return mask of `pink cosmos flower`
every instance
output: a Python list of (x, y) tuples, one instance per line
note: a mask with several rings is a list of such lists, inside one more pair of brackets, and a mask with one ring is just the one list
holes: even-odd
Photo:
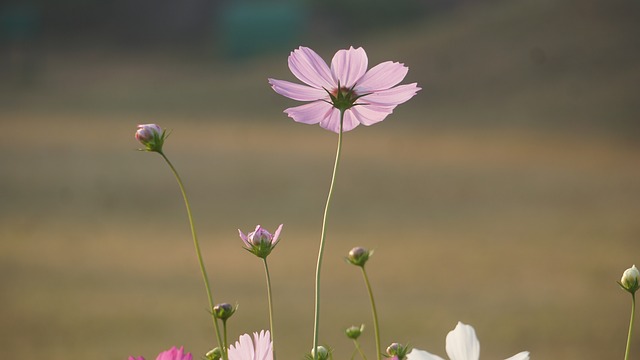
[[(162, 352), (157, 356), (156, 360), (192, 360), (192, 353), (184, 353), (184, 348), (180, 347), (179, 349), (174, 346), (170, 349), (166, 351)], [(127, 360), (145, 360), (143, 356), (138, 357), (134, 357), (130, 356)]]
[(281, 80), (269, 79), (272, 88), (279, 94), (297, 101), (311, 101), (307, 104), (286, 109), (284, 112), (296, 122), (311, 124), (319, 123), (321, 127), (336, 133), (340, 132), (340, 112), (345, 111), (342, 127), (343, 132), (349, 131), (361, 124), (368, 126), (380, 122), (393, 112), (394, 108), (410, 99), (420, 90), (416, 83), (399, 85), (408, 72), (408, 68), (401, 63), (389, 61), (381, 63), (368, 70), (368, 57), (362, 48), (352, 48), (340, 50), (334, 55), (330, 67), (312, 49), (301, 46), (289, 55), (288, 64), (291, 71), (304, 85)]
[(229, 347), (228, 352), (228, 360), (273, 360), (273, 348), (269, 331), (262, 330), (259, 334), (254, 332), (253, 335), (253, 341), (250, 335), (246, 334), (240, 336), (239, 341)]

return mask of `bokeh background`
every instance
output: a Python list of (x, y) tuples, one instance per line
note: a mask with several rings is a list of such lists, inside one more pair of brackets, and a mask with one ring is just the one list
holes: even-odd
[[(373, 330), (367, 297), (359, 271), (342, 260), (354, 245), (376, 249), (367, 267), (377, 299), (384, 346), (396, 340), (444, 356), (444, 338), (459, 320), (474, 326), (482, 343), (482, 357), (500, 359), (528, 349), (534, 359), (622, 359), (629, 317), (630, 297), (615, 284), (624, 270), (640, 260), (640, 2), (629, 0), (468, 0), (330, 0), (318, 1), (114, 0), (0, 1), (0, 347), (6, 359), (123, 359), (132, 354), (149, 358), (174, 345), (183, 345), (200, 359), (215, 343), (182, 200), (173, 176), (157, 154), (136, 152), (135, 124), (155, 122), (173, 131), (164, 149), (185, 179), (217, 302), (237, 303), (241, 306), (230, 322), (229, 338), (269, 327), (262, 263), (242, 249), (236, 230), (250, 231), (258, 223), (271, 230), (284, 222), (283, 239), (269, 258), (273, 283), (278, 358), (299, 359), (312, 347), (313, 281), (322, 214), (334, 158), (337, 136), (318, 127), (293, 123), (281, 110), (295, 104), (270, 90), (267, 77), (294, 80), (285, 63), (290, 51), (300, 45), (310, 46), (328, 61), (336, 50), (352, 45), (366, 48), (371, 65), (388, 60), (401, 61), (411, 68), (405, 82), (417, 82), (424, 90), (380, 124), (347, 132), (329, 226), (323, 280), (321, 342), (335, 348), (335, 359), (350, 359), (352, 345), (342, 332), (349, 325), (367, 324), (361, 343), (373, 359)], [(640, 337), (634, 336), (631, 354), (640, 352)]]

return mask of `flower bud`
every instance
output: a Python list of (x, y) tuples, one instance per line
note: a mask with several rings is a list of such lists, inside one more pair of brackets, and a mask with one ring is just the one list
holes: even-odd
[(215, 305), (213, 308), (213, 315), (218, 319), (225, 321), (232, 316), (235, 312), (237, 308), (235, 308), (230, 304), (226, 303), (222, 303), (222, 304)]
[(639, 281), (640, 277), (640, 273), (634, 264), (631, 268), (625, 270), (619, 283), (623, 289), (633, 294), (637, 291), (640, 286)]
[(361, 247), (356, 247), (352, 249), (348, 253), (347, 261), (352, 264), (357, 266), (364, 267), (370, 256), (373, 252)]
[(406, 359), (406, 356), (410, 349), (408, 347), (398, 343), (393, 343), (386, 349), (387, 355), (387, 357), (392, 358), (397, 358), (398, 360), (402, 360)]
[(329, 351), (326, 347), (322, 346), (317, 346), (316, 350), (312, 348), (311, 355), (312, 360), (316, 355), (316, 351), (317, 349), (317, 359), (320, 360), (325, 360), (329, 359), (329, 355), (330, 355)]
[(364, 330), (364, 324), (360, 325), (362, 326), (352, 326), (346, 329), (345, 332), (348, 338), (355, 340), (361, 335)]
[(245, 245), (245, 249), (257, 256), (264, 259), (268, 256), (278, 243), (283, 224), (280, 224), (273, 235), (259, 225), (257, 225), (254, 231), (249, 233), (246, 236), (241, 230), (237, 230), (241, 239)]
[(135, 134), (135, 138), (143, 145), (146, 147), (143, 150), (161, 153), (164, 141), (167, 136), (166, 130), (163, 130), (159, 125), (155, 124), (140, 124)]
[(218, 347), (216, 347), (205, 354), (205, 358), (208, 360), (218, 360), (222, 358), (222, 352), (220, 348)]

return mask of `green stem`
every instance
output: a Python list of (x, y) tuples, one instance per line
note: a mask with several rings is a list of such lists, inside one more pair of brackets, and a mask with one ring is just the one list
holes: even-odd
[(271, 283), (269, 270), (266, 257), (263, 260), (265, 271), (266, 276), (267, 290), (269, 310), (269, 318), (272, 347), (273, 347), (273, 360), (277, 357), (275, 355), (274, 336), (273, 315), (272, 294)]
[(341, 110), (340, 117), (340, 126), (338, 136), (338, 142), (335, 161), (329, 190), (323, 216), (321, 235), (320, 244), (317, 261), (315, 285), (315, 304), (314, 327), (313, 349), (314, 356), (314, 360), (318, 360), (318, 355), (316, 350), (318, 346), (319, 332), (320, 299), (320, 276), (326, 236), (326, 225), (336, 177), (337, 169), (338, 169), (342, 145), (342, 127), (344, 115), (344, 110)]
[(631, 314), (627, 341), (625, 353), (625, 360), (628, 360), (629, 356), (631, 339), (632, 335), (632, 330), (634, 321), (635, 309), (635, 293), (631, 293), (632, 297), (632, 301)]
[(367, 359), (360, 346), (358, 341), (355, 338), (354, 341), (355, 347), (357, 351), (361, 356), (363, 360), (367, 360)]
[[(208, 277), (202, 256), (196, 232), (191, 209), (182, 180), (175, 168), (163, 152), (157, 152), (161, 155), (168, 165), (173, 173), (177, 181), (183, 197), (185, 204), (196, 253), (203, 279), (208, 299), (210, 313), (213, 309), (214, 303)], [(221, 347), (222, 342), (217, 321), (212, 313), (212, 318), (216, 336), (219, 344)], [(226, 351), (223, 350), (223, 359), (226, 360)]]
[(222, 321), (223, 323), (223, 331), (224, 335), (223, 340), (223, 359), (228, 359), (228, 345), (227, 326), (226, 319)]
[(371, 303), (374, 326), (377, 359), (381, 360), (381, 355), (382, 355), (380, 339), (378, 320), (377, 312), (376, 308), (373, 294), (371, 286), (364, 266), (361, 266), (362, 272)]

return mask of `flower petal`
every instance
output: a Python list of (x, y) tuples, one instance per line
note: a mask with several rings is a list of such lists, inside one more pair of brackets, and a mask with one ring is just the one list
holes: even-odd
[(458, 322), (457, 327), (446, 335), (446, 352), (451, 360), (478, 360), (480, 353), (480, 344), (477, 338), (474, 328), (471, 326)]
[(329, 112), (326, 117), (321, 120), (319, 124), (323, 128), (334, 132), (339, 134), (340, 126), (340, 111), (332, 106)]
[(304, 85), (294, 83), (282, 80), (268, 79), (269, 83), (275, 91), (279, 94), (294, 100), (301, 101), (315, 101), (321, 99), (329, 99), (328, 93), (324, 89), (320, 89)]
[(228, 350), (228, 356), (229, 360), (254, 360), (254, 346), (251, 337), (247, 334), (243, 334), (245, 335), (241, 335), (238, 341), (236, 341), (235, 346), (231, 345)]
[(254, 332), (255, 356), (255, 360), (273, 360), (273, 350), (269, 331), (262, 330), (259, 334)]
[(392, 113), (395, 106), (366, 105), (362, 105), (358, 106), (354, 106), (349, 110), (354, 113), (360, 123), (367, 126), (383, 121), (388, 115)]
[(301, 81), (309, 85), (318, 89), (332, 89), (336, 86), (333, 80), (331, 71), (326, 63), (319, 55), (309, 48), (302, 46), (290, 53), (288, 60), (289, 70)]
[(423, 350), (415, 349), (415, 348), (408, 354), (407, 355), (407, 360), (445, 360), (440, 357)]
[(339, 83), (341, 87), (350, 88), (359, 81), (366, 72), (368, 64), (368, 59), (365, 51), (362, 47), (355, 49), (351, 47), (347, 50), (339, 50), (334, 56), (331, 63), (331, 70), (334, 80)]
[(360, 101), (366, 103), (373, 103), (379, 105), (393, 105), (393, 106), (401, 104), (412, 98), (420, 89), (415, 82), (411, 84), (402, 85), (388, 89), (374, 92), (361, 98)]
[(383, 90), (389, 89), (402, 81), (408, 73), (408, 68), (401, 63), (389, 61), (379, 64), (367, 71), (364, 75), (358, 82), (356, 85), (356, 91), (359, 93), (366, 93), (370, 91)]
[(525, 351), (523, 351), (505, 360), (529, 360), (529, 352)]
[(251, 247), (251, 244), (249, 243), (247, 235), (246, 235), (239, 229), (238, 228), (239, 235), (244, 244), (249, 248)]
[(352, 130), (360, 124), (360, 122), (358, 118), (353, 111), (350, 111), (354, 108), (352, 108), (346, 111), (345, 112), (342, 127), (342, 131), (345, 132)]
[(271, 245), (274, 246), (278, 243), (280, 234), (283, 226), (283, 224), (280, 224), (278, 228), (276, 230), (273, 236)]
[(333, 114), (333, 110), (338, 111), (330, 104), (323, 101), (316, 101), (314, 102), (287, 109), (284, 112), (288, 114), (288, 116), (294, 119), (294, 121), (307, 124), (315, 124), (321, 122)]

